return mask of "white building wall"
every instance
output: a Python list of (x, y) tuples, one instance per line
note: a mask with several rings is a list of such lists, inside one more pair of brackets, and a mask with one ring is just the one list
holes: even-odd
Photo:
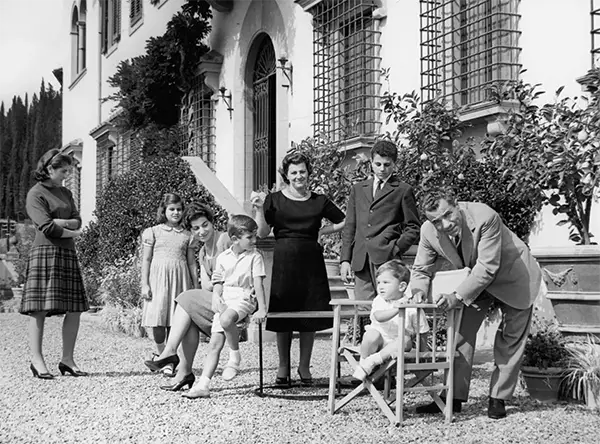
[(162, 35), (166, 29), (166, 24), (175, 12), (180, 10), (183, 0), (168, 0), (159, 7), (152, 6), (147, 0), (143, 2), (143, 17), (132, 29), (130, 25), (129, 10), (130, 5), (128, 0), (121, 0), (121, 40), (105, 54), (100, 54), (100, 2), (93, 0), (87, 0), (86, 41), (86, 72), (74, 83), (71, 74), (71, 64), (70, 25), (73, 5), (79, 5), (81, 0), (63, 0), (63, 25), (65, 40), (63, 59), (63, 146), (79, 139), (83, 142), (81, 179), (81, 212), (84, 223), (90, 222), (95, 207), (96, 185), (96, 142), (89, 134), (91, 130), (107, 120), (114, 112), (115, 102), (103, 102), (99, 99), (105, 98), (115, 91), (108, 84), (108, 78), (115, 74), (119, 62), (142, 54), (145, 50), (146, 40), (152, 36)]
[(96, 153), (95, 142), (89, 134), (90, 130), (99, 124), (98, 79), (98, 63), (99, 43), (98, 39), (99, 23), (97, 12), (99, 6), (97, 2), (87, 0), (86, 29), (86, 64), (85, 73), (75, 78), (71, 75), (72, 51), (70, 42), (71, 20), (72, 9), (74, 5), (79, 6), (80, 1), (63, 0), (63, 36), (67, 44), (63, 45), (63, 89), (62, 132), (63, 146), (79, 139), (83, 142), (81, 165), (81, 197), (80, 204), (82, 218), (85, 224), (90, 220), (95, 206), (96, 184), (95, 165)]
[[(251, 159), (252, 135), (250, 129), (252, 115), (248, 105), (252, 101), (251, 90), (247, 85), (248, 56), (253, 40), (259, 32), (266, 32), (272, 39), (277, 59), (285, 56), (293, 70), (291, 87), (283, 87), (287, 82), (281, 69), (277, 68), (277, 153), (278, 163), (289, 148), (292, 141), (299, 142), (313, 133), (313, 39), (312, 16), (291, 0), (245, 0), (234, 2), (233, 10), (227, 13), (213, 12), (212, 31), (207, 44), (224, 57), (217, 87), (225, 87), (232, 96), (233, 112), (229, 112), (219, 92), (215, 93), (216, 139), (216, 175), (238, 201), (244, 203), (249, 196), (248, 178), (251, 174)], [(83, 140), (82, 197), (82, 214), (85, 221), (90, 221), (95, 202), (96, 157), (95, 142), (89, 135), (90, 130), (106, 120), (113, 113), (114, 103), (104, 103), (99, 112), (98, 99), (113, 93), (106, 80), (114, 74), (119, 61), (141, 54), (149, 37), (163, 34), (169, 19), (179, 10), (183, 0), (166, 0), (159, 9), (144, 1), (143, 23), (133, 30), (129, 27), (129, 1), (123, 0), (121, 40), (107, 55), (99, 56), (99, 2), (89, 0), (87, 16), (87, 72), (76, 85), (70, 87), (70, 46), (64, 65), (63, 140), (65, 144), (77, 139)], [(566, 9), (563, 0), (529, 0), (520, 2), (521, 61), (526, 72), (522, 76), (527, 82), (541, 83), (548, 94), (541, 100), (552, 101), (552, 94), (560, 86), (565, 85), (564, 94), (573, 96), (580, 93), (580, 86), (574, 81), (590, 67), (590, 27), (589, 4), (587, 0), (572, 1)], [(419, 1), (383, 0), (380, 15), (382, 69), (389, 69), (389, 84), (382, 79), (382, 90), (402, 94), (420, 89)], [(547, 209), (540, 217), (540, 223), (532, 235), (531, 245), (569, 244), (566, 227), (555, 227), (556, 218)], [(72, 0), (64, 0), (65, 40), (69, 39)], [(596, 204), (594, 222), (600, 237), (600, 215)]]

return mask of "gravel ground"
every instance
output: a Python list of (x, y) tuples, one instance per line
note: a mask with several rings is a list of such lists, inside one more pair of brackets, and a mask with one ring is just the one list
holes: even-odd
[[(404, 428), (394, 428), (380, 412), (370, 396), (363, 396), (332, 417), (327, 411), (327, 389), (323, 387), (285, 390), (268, 389), (269, 397), (259, 398), (253, 393), (258, 383), (258, 346), (243, 342), (244, 369), (239, 377), (227, 384), (216, 374), (211, 399), (188, 400), (175, 393), (162, 391), (157, 386), (170, 380), (147, 371), (142, 361), (153, 350), (150, 340), (133, 338), (107, 331), (98, 322), (97, 317), (87, 314), (83, 315), (76, 356), (80, 368), (92, 373), (88, 378), (59, 377), (51, 382), (33, 378), (30, 372), (26, 339), (26, 318), (18, 314), (0, 314), (0, 443), (148, 443), (163, 442), (194, 443), (372, 443), (394, 442), (411, 443), (585, 443), (596, 444), (600, 442), (600, 415), (588, 411), (581, 404), (565, 403), (547, 405), (532, 403), (520, 386), (508, 410), (508, 417), (497, 422), (486, 417), (487, 399), (486, 395), (491, 366), (487, 362), (475, 366), (471, 398), (450, 426), (445, 425), (441, 416), (423, 417), (414, 414), (414, 405), (426, 398), (409, 400)], [(61, 355), (60, 318), (49, 318), (46, 324), (44, 348), (47, 363), (53, 374), (58, 375), (57, 365)], [(329, 365), (330, 341), (323, 337), (314, 344), (313, 376), (325, 386)], [(274, 381), (276, 369), (276, 349), (273, 343), (265, 346), (266, 382)], [(198, 377), (206, 345), (201, 343), (194, 370)], [(297, 359), (297, 344), (295, 340), (293, 359)]]

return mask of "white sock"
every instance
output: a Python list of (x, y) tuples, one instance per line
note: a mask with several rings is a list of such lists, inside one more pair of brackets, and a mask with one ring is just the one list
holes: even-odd
[(229, 353), (229, 361), (233, 363), (238, 364), (241, 362), (241, 355), (239, 350), (230, 350)]
[(210, 386), (211, 379), (203, 375), (201, 375), (199, 379), (198, 385), (200, 389), (204, 390), (208, 390)]

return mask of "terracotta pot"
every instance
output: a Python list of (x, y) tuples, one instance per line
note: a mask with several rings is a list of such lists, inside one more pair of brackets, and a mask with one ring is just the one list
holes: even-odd
[(565, 377), (565, 370), (561, 368), (556, 368), (540, 369), (536, 367), (521, 366), (521, 374), (531, 398), (544, 403), (556, 402), (558, 400), (561, 386)]
[(534, 255), (538, 261), (544, 273), (544, 279), (548, 287), (548, 293), (547, 298), (551, 303), (559, 323), (559, 330), (566, 335), (578, 335), (595, 334), (600, 336), (600, 246), (592, 245), (588, 246), (557, 247), (532, 250)]
[(335, 278), (340, 276), (340, 264), (338, 259), (325, 259), (325, 265), (327, 273), (327, 276), (331, 278), (331, 277)]

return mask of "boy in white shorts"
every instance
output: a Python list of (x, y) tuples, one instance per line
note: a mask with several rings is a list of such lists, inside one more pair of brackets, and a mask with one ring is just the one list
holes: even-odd
[[(396, 258), (385, 263), (378, 268), (376, 273), (377, 295), (373, 301), (370, 317), (371, 324), (366, 326), (360, 350), (361, 357), (359, 364), (352, 376), (363, 381), (379, 365), (398, 354), (396, 341), (398, 337), (399, 306), (411, 299), (403, 295), (412, 295), (408, 285), (410, 280), (410, 272), (406, 265)], [(423, 310), (417, 317), (417, 309), (406, 309), (404, 351), (411, 351), (413, 340), (418, 331), (422, 334), (421, 339), (425, 344), (426, 333), (430, 330)]]
[(217, 257), (215, 269), (212, 275), (213, 289), (213, 308), (214, 314), (208, 353), (204, 362), (202, 374), (197, 384), (187, 393), (182, 395), (189, 398), (210, 397), (209, 386), (226, 339), (230, 349), (230, 356), (221, 376), (228, 381), (237, 376), (242, 358), (239, 351), (239, 331), (237, 323), (253, 313), (258, 305), (258, 309), (253, 316), (254, 321), (263, 321), (266, 316), (266, 310), (263, 281), (266, 276), (263, 257), (256, 247), (257, 223), (247, 215), (233, 215), (228, 222), (228, 234), (232, 243), (231, 247), (223, 252)]

